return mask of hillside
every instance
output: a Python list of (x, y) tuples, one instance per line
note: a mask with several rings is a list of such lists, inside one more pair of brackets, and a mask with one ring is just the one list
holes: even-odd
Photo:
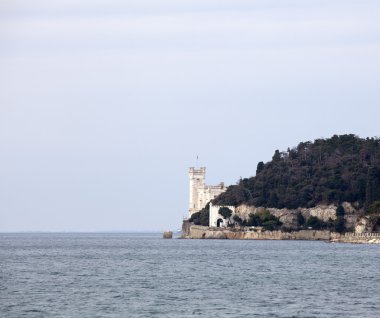
[(333, 204), (337, 205), (343, 202), (351, 202), (358, 208), (367, 208), (375, 201), (380, 200), (380, 138), (369, 138), (363, 139), (351, 134), (331, 137), (327, 139), (318, 139), (313, 142), (300, 142), (297, 147), (280, 152), (276, 150), (271, 161), (266, 163), (258, 162), (255, 177), (241, 179), (236, 185), (229, 186), (227, 190), (212, 201), (214, 205), (231, 205), (238, 206), (243, 204), (251, 206), (258, 206), (282, 209), (282, 208), (295, 209), (301, 207), (309, 208), (321, 204)]

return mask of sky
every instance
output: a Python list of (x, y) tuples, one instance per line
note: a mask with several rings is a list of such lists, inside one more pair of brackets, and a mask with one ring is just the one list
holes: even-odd
[(276, 149), (285, 150), (301, 142), (339, 134), (352, 133), (362, 137), (379, 136), (380, 98), (380, 2), (376, 0), (159, 0), (39, 0), (1, 0), (0, 5), (0, 231), (160, 231), (179, 228), (188, 208), (188, 168), (196, 164), (207, 167), (207, 184), (235, 184), (239, 178), (254, 176), (258, 161), (269, 161)]

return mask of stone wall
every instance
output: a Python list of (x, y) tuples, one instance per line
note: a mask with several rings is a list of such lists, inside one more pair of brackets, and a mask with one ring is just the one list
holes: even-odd
[(343, 235), (341, 235), (337, 237), (333, 237), (331, 241), (336, 242), (352, 243), (361, 244), (365, 243), (374, 244), (380, 244), (380, 233), (346, 233)]
[(250, 228), (242, 228), (238, 230), (234, 229), (228, 229), (212, 228), (201, 226), (191, 225), (189, 231), (187, 238), (200, 239), (204, 238), (207, 239), (226, 239), (257, 240), (330, 240), (331, 236), (331, 231), (304, 230), (291, 232), (271, 231), (256, 231)]
[(367, 243), (380, 244), (380, 233), (361, 233), (361, 234), (349, 232), (344, 234), (337, 233), (324, 230), (305, 230), (289, 232), (273, 231), (256, 231), (255, 229), (249, 228), (231, 229), (211, 228), (204, 226), (189, 225), (189, 229), (188, 234), (183, 234), (182, 238), (201, 239), (216, 239), (261, 240), (319, 240), (335, 242), (350, 243)]
[(189, 238), (196, 239), (206, 238), (205, 237), (205, 235), (209, 228), (205, 226), (201, 226), (193, 225), (191, 226), (190, 227), (189, 234)]

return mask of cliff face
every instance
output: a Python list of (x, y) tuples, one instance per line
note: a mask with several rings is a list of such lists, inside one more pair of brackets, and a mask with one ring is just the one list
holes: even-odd
[[(297, 216), (300, 212), (306, 221), (312, 215), (325, 222), (332, 220), (336, 220), (336, 212), (337, 206), (332, 204), (328, 205), (319, 205), (315, 207), (309, 208), (287, 209), (266, 208), (260, 207), (250, 206), (243, 204), (236, 208), (235, 212), (242, 220), (248, 220), (250, 214), (257, 214), (265, 209), (275, 216), (278, 217), (285, 227), (292, 230), (296, 230), (298, 226)], [(345, 211), (345, 225), (347, 230), (353, 231), (359, 220), (362, 211), (353, 207), (351, 203), (345, 201), (342, 205)]]
[(380, 233), (380, 228), (378, 224), (376, 224), (376, 218), (371, 218), (371, 216), (362, 216), (364, 217), (359, 217), (356, 223), (355, 224), (355, 233), (366, 233), (371, 232), (371, 229), (374, 229), (375, 233)]

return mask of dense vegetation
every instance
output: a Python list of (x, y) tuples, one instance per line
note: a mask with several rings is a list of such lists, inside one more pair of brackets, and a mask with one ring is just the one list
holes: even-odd
[[(354, 203), (359, 207), (369, 208), (375, 201), (380, 200), (380, 138), (363, 139), (351, 134), (339, 136), (335, 135), (328, 139), (318, 139), (313, 142), (302, 142), (296, 147), (283, 152), (276, 150), (271, 161), (267, 163), (260, 162), (257, 166), (256, 176), (239, 180), (238, 184), (228, 187), (227, 191), (213, 200), (213, 204), (220, 205), (232, 205), (237, 206), (241, 204), (278, 208), (285, 208), (294, 209), (300, 207), (312, 207), (323, 203), (328, 204), (332, 203), (337, 205), (345, 201)], [(340, 215), (340, 220), (344, 217)]]
[(246, 223), (241, 225), (252, 226), (261, 226), (266, 230), (275, 230), (279, 229), (282, 224), (279, 220), (278, 218), (271, 214), (268, 210), (264, 210), (264, 211), (254, 214), (250, 214), (249, 217), (248, 221)]
[(192, 214), (191, 219), (190, 217), (189, 222), (191, 222), (197, 225), (209, 226), (209, 213), (210, 203), (206, 203), (208, 204), (202, 209), (198, 212)]
[[(305, 221), (302, 216), (299, 212), (300, 217), (301, 216), (298, 220), (298, 222), (300, 229), (311, 228), (315, 230), (328, 230), (337, 232), (341, 233), (345, 231), (346, 230), (344, 217), (345, 213), (344, 208), (340, 205), (339, 205), (336, 210), (336, 219), (334, 220), (330, 219), (326, 222), (314, 216), (311, 216)], [(302, 217), (302, 221), (299, 219)]]
[(222, 207), (220, 208), (219, 209), (218, 214), (220, 214), (224, 219), (228, 220), (232, 215), (232, 210), (227, 207)]
[[(345, 212), (343, 207), (339, 205), (336, 210), (336, 219), (334, 220), (330, 219), (325, 222), (318, 218), (314, 216), (310, 216), (306, 221), (303, 216), (299, 211), (297, 215), (298, 230), (311, 228), (315, 230), (329, 230), (342, 233), (346, 230), (345, 225), (344, 216)], [(233, 225), (261, 227), (267, 230), (278, 230), (287, 231), (292, 230), (283, 225), (279, 218), (270, 213), (271, 212), (265, 209), (256, 213), (250, 213), (248, 220), (242, 220), (239, 216), (235, 215), (233, 219), (235, 220)]]

